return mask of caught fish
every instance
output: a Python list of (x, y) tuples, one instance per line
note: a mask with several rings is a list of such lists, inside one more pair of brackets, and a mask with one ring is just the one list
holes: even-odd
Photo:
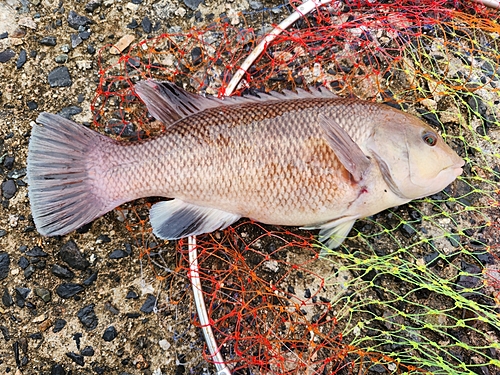
[(160, 238), (172, 240), (225, 228), (244, 216), (262, 223), (320, 229), (319, 239), (331, 248), (338, 247), (349, 233), (355, 221), (395, 206), (441, 191), (461, 174), (464, 162), (433, 129), (417, 118), (385, 105), (354, 99), (339, 98), (326, 90), (319, 90), (264, 94), (259, 97), (234, 97), (219, 99), (191, 94), (169, 83), (148, 80), (137, 83), (134, 89), (146, 105), (150, 114), (167, 126), (165, 133), (157, 137), (137, 142), (119, 142), (57, 115), (42, 112), (33, 127), (29, 145), (27, 173), (30, 199), (34, 221), (40, 234), (50, 236), (67, 234), (122, 204), (142, 197), (159, 196), (174, 199), (158, 202), (151, 208), (150, 218), (154, 234)]

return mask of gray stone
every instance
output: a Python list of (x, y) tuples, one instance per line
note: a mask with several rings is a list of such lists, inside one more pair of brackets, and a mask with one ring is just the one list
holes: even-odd
[(48, 77), (48, 81), (51, 87), (68, 87), (72, 85), (72, 81), (69, 72), (68, 68), (65, 66), (61, 66), (54, 69), (49, 73)]
[(8, 253), (4, 252), (0, 252), (0, 280), (2, 280), (6, 278), (9, 274), (10, 266), (10, 258)]
[(5, 199), (11, 199), (15, 195), (17, 191), (17, 187), (15, 181), (13, 180), (6, 180), (8, 181), (4, 181), (1, 185), (2, 194)]
[(203, 1), (204, 0), (184, 0), (184, 4), (192, 10), (196, 10), (198, 7)]
[(93, 21), (87, 17), (79, 15), (75, 11), (71, 10), (68, 15), (68, 22), (69, 26), (77, 30), (82, 26), (86, 26), (93, 23)]

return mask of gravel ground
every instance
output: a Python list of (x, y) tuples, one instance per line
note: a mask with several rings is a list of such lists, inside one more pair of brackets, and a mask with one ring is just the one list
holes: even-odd
[[(190, 319), (193, 308), (187, 299), (184, 307), (170, 304), (161, 293), (163, 286), (155, 277), (149, 267), (142, 267), (137, 249), (132, 247), (130, 235), (116, 220), (116, 214), (110, 213), (86, 230), (63, 237), (43, 238), (36, 232), (31, 218), (25, 178), (26, 158), (31, 123), (41, 111), (71, 114), (76, 122), (91, 122), (90, 103), (94, 96), (98, 78), (97, 53), (101, 47), (117, 42), (123, 35), (132, 35), (138, 41), (150, 35), (157, 35), (174, 27), (185, 30), (211, 12), (217, 17), (220, 13), (269, 6), (270, 2), (240, 0), (228, 2), (217, 0), (134, 0), (130, 2), (117, 0), (64, 1), (40, 0), (7, 0), (0, 3), (0, 172), (2, 176), (2, 213), (0, 217), (0, 332), (0, 373), (31, 374), (107, 373), (112, 374), (163, 374), (203, 373), (208, 365), (201, 359), (201, 343), (198, 330), (191, 326)], [(181, 282), (180, 291), (188, 286), (188, 281)], [(157, 306), (160, 314), (153, 313)]]
[(91, 225), (64, 237), (44, 238), (37, 233), (31, 219), (25, 179), (26, 157), (31, 124), (40, 112), (62, 113), (81, 123), (92, 123), (90, 108), (99, 77), (98, 52), (104, 46), (116, 43), (125, 35), (133, 36), (135, 41), (173, 30), (184, 30), (224, 13), (230, 17), (240, 10), (253, 11), (282, 4), (280, 0), (204, 0), (123, 0), (74, 0), (57, 2), (52, 0), (7, 0), (0, 3), (0, 154), (2, 209), (0, 224), (0, 373), (31, 374), (213, 374), (215, 369), (202, 359), (203, 340), (199, 331), (191, 322), (194, 309), (189, 291), (189, 282), (183, 274), (168, 283), (160, 281), (132, 244), (135, 240), (119, 221), (116, 211), (109, 213)]

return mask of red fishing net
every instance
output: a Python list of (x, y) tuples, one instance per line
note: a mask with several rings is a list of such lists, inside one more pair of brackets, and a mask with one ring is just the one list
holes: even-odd
[[(322, 7), (296, 22), (270, 43), (245, 74), (236, 91), (241, 94), (324, 85), (339, 95), (381, 101), (424, 117), (466, 161), (465, 173), (450, 187), (435, 195), (357, 222), (347, 241), (335, 253), (323, 258), (313, 233), (292, 228), (278, 228), (242, 221), (222, 232), (200, 236), (197, 243), (202, 288), (217, 345), (225, 362), (234, 374), (373, 374), (377, 373), (492, 374), (500, 372), (499, 253), (499, 198), (500, 38), (499, 13), (471, 1), (447, 1), (369, 0), (337, 2)], [(96, 124), (123, 139), (139, 139), (162, 133), (163, 125), (151, 121), (133, 89), (134, 82), (148, 78), (173, 81), (190, 91), (222, 96), (234, 73), (271, 27), (301, 4), (293, 0), (276, 15), (270, 10), (238, 15), (238, 22), (226, 17), (202, 27), (170, 33), (140, 42), (120, 55), (111, 55), (108, 48), (100, 52), (100, 83), (93, 105)], [(184, 240), (175, 246), (155, 240), (150, 231), (148, 213), (149, 199), (122, 206), (123, 219), (158, 278), (165, 279), (169, 304), (192, 306), (185, 285), (190, 265)], [(214, 361), (207, 350), (204, 358)]]

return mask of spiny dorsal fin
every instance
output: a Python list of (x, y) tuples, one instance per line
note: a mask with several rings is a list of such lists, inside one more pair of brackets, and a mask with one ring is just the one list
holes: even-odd
[(146, 105), (151, 115), (163, 123), (168, 126), (179, 120), (207, 109), (217, 107), (223, 105), (238, 105), (252, 103), (263, 103), (271, 101), (294, 100), (308, 98), (337, 98), (337, 96), (325, 88), (320, 88), (309, 87), (310, 92), (298, 88), (296, 93), (285, 89), (282, 94), (274, 91), (267, 93), (259, 93), (258, 96), (246, 96), (242, 97), (234, 96), (222, 98), (221, 99), (209, 96), (204, 96), (190, 93), (178, 87), (174, 84), (170, 82), (162, 82), (153, 80), (139, 81), (135, 86), (135, 91)]

